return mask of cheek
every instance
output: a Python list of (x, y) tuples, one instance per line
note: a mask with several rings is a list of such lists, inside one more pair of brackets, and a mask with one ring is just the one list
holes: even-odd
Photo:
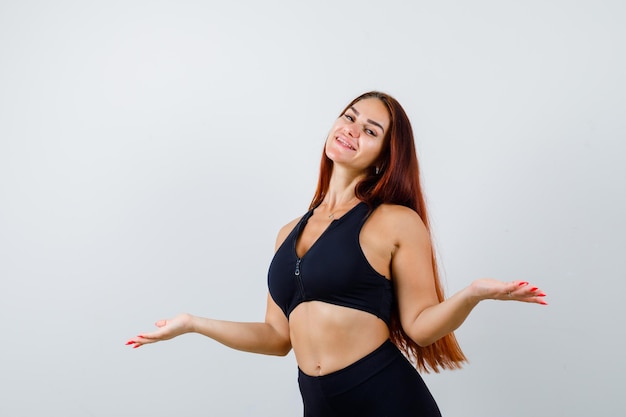
[(377, 144), (368, 149), (368, 158), (369, 156), (370, 163), (374, 163), (377, 161), (380, 156), (382, 152), (382, 147)]
[(325, 146), (328, 150), (329, 145), (333, 142), (336, 134), (338, 130), (340, 130), (342, 127), (341, 119), (338, 119), (333, 125), (327, 135), (325, 142)]
[(325, 142), (325, 148), (328, 148), (329, 145), (332, 141), (334, 136), (332, 130), (327, 136)]
[(325, 142), (324, 147), (324, 151), (327, 157), (331, 158), (331, 155), (329, 155), (329, 152), (332, 153), (332, 147), (331, 149), (332, 140), (332, 136), (333, 135), (329, 134)]
[(369, 143), (368, 144), (368, 153), (369, 153), (376, 156), (376, 157), (381, 153), (382, 149), (382, 145), (381, 141), (377, 140)]

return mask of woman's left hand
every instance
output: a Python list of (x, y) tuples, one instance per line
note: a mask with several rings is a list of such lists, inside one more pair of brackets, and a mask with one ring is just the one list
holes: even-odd
[(525, 281), (504, 282), (489, 278), (476, 279), (469, 287), (473, 296), (480, 300), (490, 299), (512, 301), (518, 301), (548, 305), (543, 298), (547, 295), (536, 286), (532, 285)]

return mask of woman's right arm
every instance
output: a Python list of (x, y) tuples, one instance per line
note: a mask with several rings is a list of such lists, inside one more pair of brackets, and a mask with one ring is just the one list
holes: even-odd
[[(187, 333), (199, 333), (215, 340), (224, 345), (238, 350), (255, 353), (283, 356), (287, 354), (291, 349), (289, 326), (287, 318), (268, 293), (265, 322), (237, 322), (218, 320), (194, 316), (188, 313), (180, 314), (169, 320), (160, 320), (155, 323), (159, 330), (149, 333), (143, 333), (129, 340), (126, 344), (137, 348), (143, 345), (171, 339), (177, 336)], [(277, 237), (275, 248), (277, 250), (299, 219), (295, 219), (280, 230)]]
[(196, 316), (186, 313), (180, 314), (169, 320), (160, 320), (155, 323), (159, 330), (149, 333), (143, 333), (129, 340), (126, 344), (137, 348), (145, 344), (168, 340), (186, 333), (198, 333), (213, 339), (222, 344), (238, 350), (263, 354), (285, 356), (291, 349), (288, 322), (282, 311), (268, 294), (265, 322), (237, 322), (218, 320)]

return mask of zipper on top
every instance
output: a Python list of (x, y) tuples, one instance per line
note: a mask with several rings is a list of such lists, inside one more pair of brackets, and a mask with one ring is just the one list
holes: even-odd
[(297, 280), (301, 296), (304, 298), (305, 297), (304, 286), (301, 275), (300, 265), (302, 260), (301, 258), (297, 258), (294, 273), (296, 281)]

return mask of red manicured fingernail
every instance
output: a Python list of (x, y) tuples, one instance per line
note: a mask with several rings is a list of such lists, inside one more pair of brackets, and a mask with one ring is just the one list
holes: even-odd
[(137, 345), (133, 346), (133, 349), (139, 348), (141, 345), (142, 344), (135, 344)]
[(531, 292), (533, 292), (537, 290), (539, 288), (535, 287), (532, 287), (531, 290)]
[(537, 294), (537, 296), (542, 297), (546, 296), (546, 294), (542, 292), (539, 294)]
[(139, 335), (136, 337), (143, 338), (145, 337), (143, 335)]
[(548, 303), (542, 300), (538, 302), (543, 305), (548, 305)]
[(126, 345), (129, 345), (135, 343), (131, 340), (130, 339), (127, 343), (126, 341)]
[(522, 286), (528, 285), (528, 282), (521, 282), (517, 285)]

